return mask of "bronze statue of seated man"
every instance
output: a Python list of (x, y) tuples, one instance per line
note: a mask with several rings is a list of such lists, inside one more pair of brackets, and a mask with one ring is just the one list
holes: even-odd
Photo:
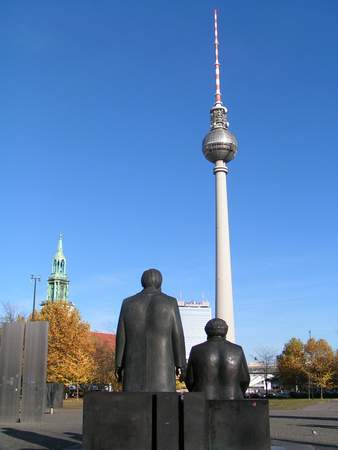
[(207, 335), (207, 341), (191, 348), (187, 369), (185, 382), (189, 391), (198, 392), (204, 392), (208, 400), (236, 400), (244, 398), (244, 394), (249, 385), (250, 378), (246, 360), (242, 347), (226, 340), (226, 336), (228, 329), (226, 322), (218, 318), (210, 320), (204, 328)]

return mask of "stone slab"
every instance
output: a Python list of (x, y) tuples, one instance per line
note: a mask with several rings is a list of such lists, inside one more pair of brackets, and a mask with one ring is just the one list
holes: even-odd
[(118, 392), (90, 392), (85, 394), (83, 412), (83, 450), (152, 450), (152, 420), (153, 398), (152, 394), (144, 393)]
[(23, 375), (22, 392), (21, 417), (21, 422), (33, 423), (36, 422), (41, 422), (45, 410), (46, 394), (47, 353), (48, 351), (48, 321), (28, 321), (26, 325), (24, 351)]
[(153, 436), (156, 440), (156, 450), (179, 450), (179, 396), (175, 393), (158, 393), (153, 396)]
[(182, 405), (181, 423), (183, 430), (183, 434), (184, 450), (208, 450), (207, 423), (207, 403), (204, 394), (191, 392), (192, 393), (185, 393)]
[(19, 417), (19, 408), (21, 384), (23, 349), (25, 324), (24, 320), (11, 323), (5, 324), (2, 330), (0, 350), (0, 422), (5, 423), (14, 423), (18, 421)]
[(269, 416), (268, 400), (208, 400), (208, 407), (209, 450), (270, 450), (271, 446), (270, 439)]

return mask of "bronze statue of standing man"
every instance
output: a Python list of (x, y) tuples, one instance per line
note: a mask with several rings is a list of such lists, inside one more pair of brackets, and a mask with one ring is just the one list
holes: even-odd
[(143, 273), (141, 280), (143, 290), (137, 294), (124, 300), (122, 304), (117, 330), (116, 343), (116, 367), (117, 373), (123, 384), (123, 391), (136, 392), (176, 392), (176, 374), (184, 370), (186, 362), (184, 338), (181, 320), (176, 299), (161, 292), (162, 276), (157, 269), (149, 269)]

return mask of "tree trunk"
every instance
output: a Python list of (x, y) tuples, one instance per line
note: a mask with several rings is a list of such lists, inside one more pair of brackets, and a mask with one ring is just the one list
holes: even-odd
[(323, 399), (323, 388), (321, 385), (320, 390), (320, 398)]

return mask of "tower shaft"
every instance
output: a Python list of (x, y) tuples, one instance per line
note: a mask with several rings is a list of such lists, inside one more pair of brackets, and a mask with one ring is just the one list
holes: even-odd
[(214, 173), (215, 177), (216, 211), (216, 271), (215, 278), (216, 284), (215, 288), (216, 292), (215, 312), (217, 317), (226, 321), (229, 327), (227, 337), (228, 341), (235, 342), (235, 331), (233, 305), (232, 282), (230, 249), (229, 226), (228, 215), (227, 192), (227, 182), (226, 178), (228, 170), (224, 161), (218, 159), (215, 163)]

